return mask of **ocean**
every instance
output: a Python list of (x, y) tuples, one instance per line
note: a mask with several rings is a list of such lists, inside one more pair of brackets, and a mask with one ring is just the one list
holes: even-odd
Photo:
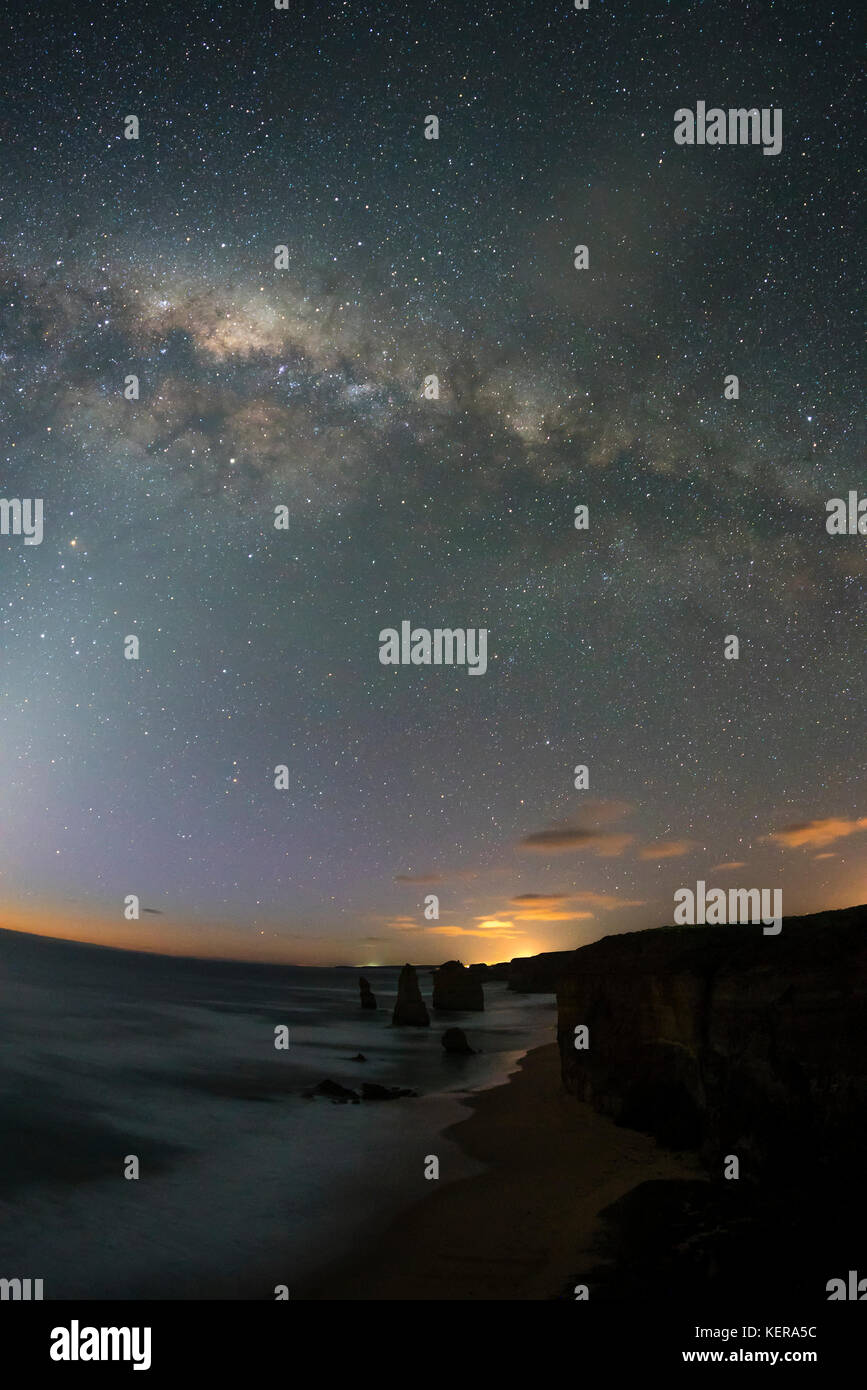
[[(442, 1131), (466, 1114), (463, 1097), (503, 1082), (529, 1048), (554, 1040), (557, 1016), (551, 996), (517, 996), (502, 983), (485, 983), (485, 1013), (433, 1015), (430, 1029), (391, 1028), (398, 968), (316, 968), (198, 960), (119, 951), (0, 930), (0, 1278), (42, 1279), (45, 1299), (274, 1298), (275, 1279), (292, 1292), (315, 1280), (318, 1271), (365, 1248), (401, 1210), (427, 1196), (435, 1183), (424, 1176), (429, 1155), (439, 1158), (440, 1185), (482, 1171)], [(357, 1090), (364, 1080), (416, 1089), (419, 1097), (354, 1105), (304, 1097), (303, 1092), (326, 1077)], [(463, 1026), (477, 1056), (448, 1056), (439, 1041), (446, 1026)], [(379, 1006), (375, 1012), (359, 1008), (358, 973), (369, 979)], [(289, 1049), (274, 1049), (276, 1026), (289, 1027)], [(431, 974), (422, 967), (418, 980), (430, 1008)], [(126, 1177), (136, 1158), (140, 1177)]]

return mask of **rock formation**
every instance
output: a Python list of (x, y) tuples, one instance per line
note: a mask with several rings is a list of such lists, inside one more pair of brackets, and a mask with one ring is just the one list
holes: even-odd
[[(327, 1078), (303, 1093), (306, 1098), (313, 1099), (321, 1096), (329, 1099), (334, 1103), (359, 1103), (359, 1096), (357, 1092)], [(367, 1101), (393, 1100), (409, 1097), (415, 1097), (419, 1094), (415, 1090), (397, 1087), (387, 1087), (377, 1083), (363, 1082), (361, 1088), (361, 1099)]]
[(325, 1079), (317, 1084), (314, 1088), (304, 1093), (308, 1097), (323, 1096), (339, 1103), (351, 1102), (358, 1103), (359, 1097), (355, 1091), (329, 1079)]
[(363, 977), (359, 975), (360, 1000), (362, 1008), (375, 1010), (377, 1007), (376, 999), (367, 980)]
[(396, 1087), (386, 1087), (376, 1083), (370, 1083), (364, 1082), (361, 1088), (361, 1099), (367, 1101), (394, 1100), (402, 1098), (416, 1097), (418, 1093), (411, 1089)]
[(492, 965), (480, 963), (469, 965), (468, 970), (473, 974), (484, 980), (508, 982), (511, 972), (511, 962), (502, 962)]
[[(668, 928), (607, 938), (575, 952), (558, 986), (560, 1065), (565, 1088), (625, 1125), (649, 1131), (668, 1146), (698, 1148), (707, 1168), (707, 1181), (644, 1181), (602, 1212), (597, 1248), (601, 1262), (568, 1282), (587, 1282), (595, 1298), (665, 1306), (696, 1299), (715, 1307), (737, 1296), (753, 1307), (772, 1297), (787, 1306), (827, 1301), (828, 1280), (856, 1266), (850, 1252), (867, 1244), (863, 1188), (867, 1133), (862, 1121), (867, 1098), (867, 906), (783, 920), (780, 936), (763, 936), (761, 925)], [(587, 1048), (575, 1049), (575, 1028), (588, 1028)], [(728, 1170), (733, 1157), (739, 1161), (738, 1182)]]
[[(739, 1155), (741, 1177), (799, 1184), (806, 1173), (832, 1184), (862, 1167), (867, 1156), (867, 1131), (857, 1120), (867, 1106), (867, 907), (784, 919), (780, 936), (764, 936), (760, 925), (673, 927), (609, 937), (575, 951), (557, 990), (561, 1071), (565, 1089), (626, 1125), (651, 1132), (667, 1146), (697, 1148), (716, 1172), (727, 1154)], [(575, 1049), (575, 1027), (589, 1028), (586, 1049)]]
[(474, 1055), (475, 1050), (471, 1048), (464, 1032), (461, 1028), (451, 1027), (444, 1032), (441, 1041), (445, 1052), (468, 1055)]
[(525, 957), (513, 958), (509, 965), (508, 986), (511, 991), (526, 993), (555, 993), (558, 980), (571, 969), (577, 952), (574, 950), (542, 953), (533, 957)]
[(438, 1010), (452, 1011), (471, 1010), (484, 1010), (484, 994), (481, 979), (463, 966), (461, 962), (455, 960), (444, 963), (433, 974), (433, 1009)]
[(392, 1025), (429, 1026), (430, 1022), (428, 1011), (421, 994), (415, 969), (411, 964), (405, 964), (401, 971), (398, 983), (398, 995), (393, 1014)]

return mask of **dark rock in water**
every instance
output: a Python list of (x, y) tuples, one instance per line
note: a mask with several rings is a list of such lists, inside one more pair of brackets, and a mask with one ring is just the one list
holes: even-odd
[(398, 993), (392, 1020), (392, 1025), (429, 1026), (430, 1021), (428, 1011), (421, 994), (415, 969), (411, 964), (405, 964), (401, 971), (398, 984)]
[(468, 969), (470, 973), (483, 980), (508, 982), (511, 972), (511, 962), (503, 962), (492, 965), (480, 963), (470, 965)]
[(458, 961), (448, 961), (436, 970), (433, 977), (433, 1009), (447, 1011), (484, 1010), (484, 995), (481, 979), (465, 967)]
[(475, 1055), (475, 1050), (470, 1047), (465, 1034), (461, 1028), (452, 1027), (446, 1030), (442, 1036), (441, 1043), (446, 1052), (468, 1055)]
[(351, 1101), (358, 1104), (359, 1097), (356, 1092), (329, 1079), (326, 1079), (317, 1084), (313, 1089), (305, 1094), (309, 1096), (324, 1096), (336, 1101), (342, 1102)]
[(377, 1007), (376, 999), (367, 980), (363, 977), (359, 976), (360, 1000), (362, 1009), (371, 1009), (375, 1010)]
[(358, 1053), (353, 1057), (348, 1060), (359, 1062), (365, 1062), (368, 1060), (364, 1054)]
[(410, 1089), (394, 1087), (385, 1087), (376, 1083), (363, 1083), (361, 1090), (361, 1099), (371, 1101), (382, 1100), (386, 1101), (409, 1097), (416, 1097), (418, 1093)]

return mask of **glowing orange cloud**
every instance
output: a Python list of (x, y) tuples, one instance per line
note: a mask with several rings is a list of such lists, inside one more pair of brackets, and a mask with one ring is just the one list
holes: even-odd
[(767, 839), (788, 847), (804, 847), (821, 848), (843, 838), (867, 830), (867, 817), (848, 819), (840, 817), (827, 817), (790, 825), (770, 834)]
[[(590, 891), (580, 891), (573, 893), (554, 893), (550, 894), (528, 893), (517, 895), (510, 899), (511, 905), (518, 907), (521, 915), (531, 912), (540, 916), (550, 915), (551, 920), (559, 920), (554, 914), (546, 914), (544, 906), (547, 903), (564, 908), (570, 904), (578, 904), (584, 907), (606, 911), (618, 908), (632, 908), (646, 905), (644, 900), (621, 899), (614, 895), (597, 893)], [(593, 916), (591, 912), (568, 913), (568, 917), (582, 917)]]
[(541, 908), (527, 910), (514, 914), (516, 921), (567, 921), (591, 919), (595, 916), (592, 912), (584, 911), (554, 911)]
[(693, 842), (686, 840), (674, 840), (661, 842), (644, 848), (639, 852), (639, 859), (647, 861), (658, 861), (680, 857), (687, 854), (693, 846)]
[(516, 929), (513, 922), (490, 919), (480, 919), (477, 927), (441, 926), (426, 928), (426, 934), (436, 934), (452, 936), (475, 936), (489, 938), (496, 937), (506, 940), (525, 935), (520, 929)]

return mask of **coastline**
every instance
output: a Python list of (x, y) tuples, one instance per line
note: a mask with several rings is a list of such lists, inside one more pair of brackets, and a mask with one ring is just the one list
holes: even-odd
[(651, 1179), (697, 1179), (705, 1176), (694, 1155), (666, 1152), (651, 1137), (622, 1127), (562, 1091), (557, 1043), (549, 1043), (528, 1051), (505, 1083), (477, 1093), (461, 1101), (471, 1112), (443, 1132), (470, 1158), (485, 1165), (485, 1172), (449, 1182), (398, 1216), (366, 1253), (324, 1267), (310, 1284), (292, 1292), (300, 1300), (544, 1300), (556, 1297), (581, 1270), (598, 1264), (599, 1213), (638, 1184)]

